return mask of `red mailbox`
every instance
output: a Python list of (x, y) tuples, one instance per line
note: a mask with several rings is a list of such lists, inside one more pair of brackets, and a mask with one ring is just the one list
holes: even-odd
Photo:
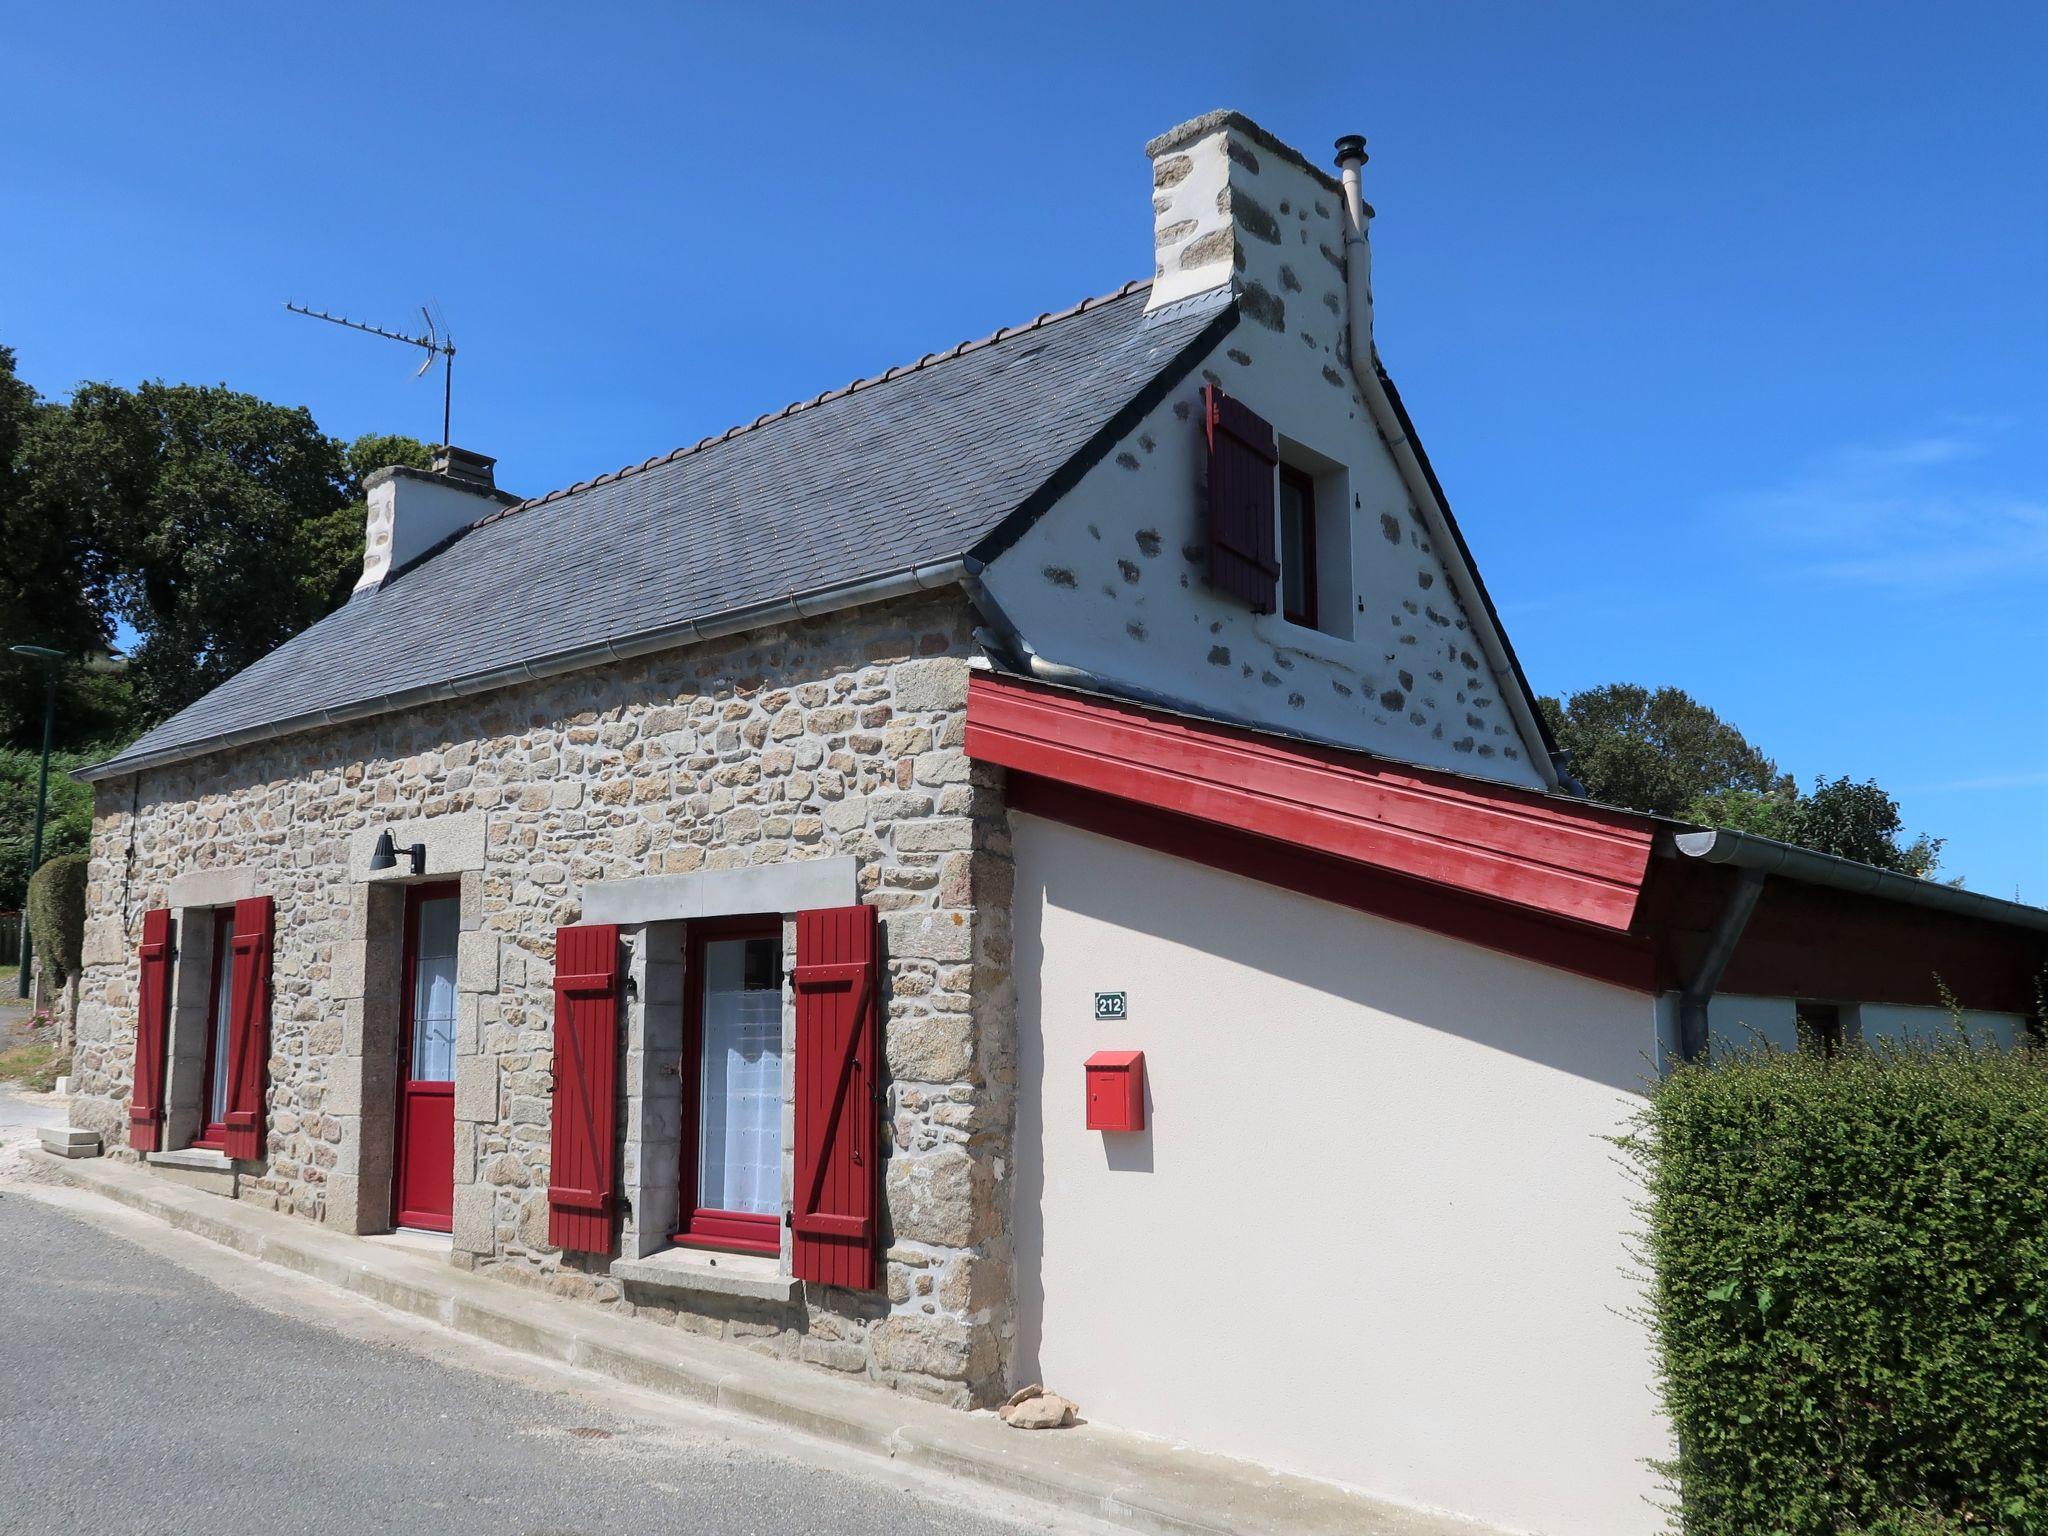
[(1138, 1131), (1144, 1129), (1144, 1057), (1141, 1051), (1103, 1051), (1092, 1055), (1085, 1063), (1087, 1094), (1086, 1124), (1089, 1130), (1116, 1131)]

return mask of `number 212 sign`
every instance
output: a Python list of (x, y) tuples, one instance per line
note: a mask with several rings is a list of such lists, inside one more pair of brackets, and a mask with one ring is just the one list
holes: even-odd
[(1094, 995), (1094, 1019), (1099, 1020), (1124, 1020), (1127, 1016), (1127, 994), (1122, 991), (1097, 991)]

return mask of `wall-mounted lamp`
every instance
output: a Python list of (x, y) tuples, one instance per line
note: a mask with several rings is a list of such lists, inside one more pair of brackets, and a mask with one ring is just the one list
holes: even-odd
[[(395, 868), (400, 850), (395, 843), (390, 831), (387, 829), (381, 832), (373, 850), (369, 865), (371, 872), (385, 871)], [(414, 842), (403, 850), (409, 858), (411, 866), (410, 873), (415, 876), (424, 875), (426, 865), (426, 848), (424, 842)]]

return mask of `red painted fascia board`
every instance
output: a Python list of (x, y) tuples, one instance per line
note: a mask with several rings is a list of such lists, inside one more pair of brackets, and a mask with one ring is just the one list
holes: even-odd
[(1368, 914), (1640, 992), (1655, 991), (1656, 956), (1648, 940), (1563, 920), (1275, 841), (1018, 772), (1009, 778), (1006, 796), (1013, 809)]
[(1651, 821), (1389, 764), (1363, 755), (1313, 747), (1010, 678), (977, 673), (970, 681), (966, 747), (970, 757), (1049, 780), (1609, 931), (1627, 933), (1634, 921), (1651, 854)]

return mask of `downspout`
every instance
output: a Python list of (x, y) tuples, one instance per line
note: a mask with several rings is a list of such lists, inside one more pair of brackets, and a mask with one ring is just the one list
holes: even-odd
[(1345, 236), (1349, 366), (1374, 421), (1431, 536), (1432, 543), (1465, 607), (1475, 634), (1496, 677), (1508, 681), (1501, 691), (1531, 760), (1549, 790), (1561, 788), (1560, 771), (1544, 745), (1545, 738), (1511, 664), (1499, 634), (1478, 598), (1478, 583), (1377, 371), (1373, 338), (1369, 225), (1372, 210), (1362, 197), (1362, 168), (1367, 158), (1364, 137), (1349, 134), (1336, 142), (1336, 162), (1341, 174), (1346, 216)]
[(1709, 1044), (1708, 1007), (1746, 928), (1767, 878), (1761, 869), (1743, 868), (1693, 973), (1682, 990), (1679, 1005), (1679, 1055), (1686, 1062), (1704, 1061)]

